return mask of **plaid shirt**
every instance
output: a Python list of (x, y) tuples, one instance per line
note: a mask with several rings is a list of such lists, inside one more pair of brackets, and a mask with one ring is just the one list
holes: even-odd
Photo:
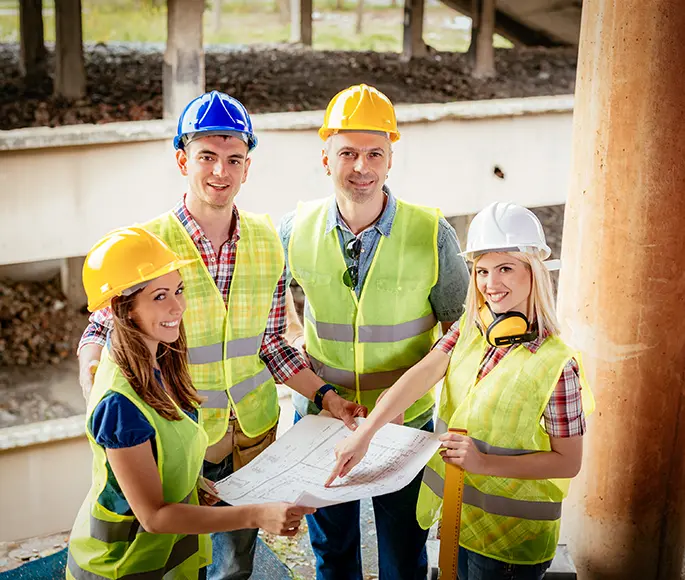
[[(284, 272), (276, 287), (259, 355), (277, 382), (283, 383), (308, 366), (298, 350), (288, 345), (282, 336), (286, 330), (286, 316), (285, 297), (286, 289)], [(211, 243), (186, 207), (184, 198), (177, 205), (173, 211), (187, 231), (197, 248), (205, 265), (227, 303), (236, 260), (237, 244), (240, 238), (240, 219), (238, 209), (233, 207), (234, 226), (228, 240), (222, 244), (217, 255)], [(90, 323), (81, 338), (78, 350), (87, 344), (97, 344), (102, 346), (106, 345), (107, 335), (113, 326), (111, 310), (106, 308), (91, 314)]]
[[(585, 416), (582, 408), (581, 391), (578, 365), (576, 359), (571, 359), (565, 366), (554, 391), (543, 414), (546, 431), (550, 437), (565, 438), (582, 435), (586, 432)], [(511, 351), (513, 347), (501, 348), (489, 346), (484, 356), (478, 373), (477, 380), (481, 380)], [(438, 342), (435, 347), (450, 355), (460, 336), (458, 320)], [(522, 344), (532, 353), (536, 353), (547, 336), (541, 336), (532, 341)]]

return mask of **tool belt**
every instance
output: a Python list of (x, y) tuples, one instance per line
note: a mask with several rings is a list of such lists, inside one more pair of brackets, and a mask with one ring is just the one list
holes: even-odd
[(233, 470), (235, 471), (246, 465), (256, 457), (276, 440), (277, 425), (266, 432), (254, 438), (250, 438), (244, 434), (236, 417), (234, 417), (230, 419), (227, 431), (223, 438), (207, 449), (205, 459), (211, 463), (218, 464), (231, 454), (233, 458)]

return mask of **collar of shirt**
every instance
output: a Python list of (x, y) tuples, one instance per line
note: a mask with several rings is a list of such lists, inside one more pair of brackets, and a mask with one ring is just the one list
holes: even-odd
[[(388, 187), (384, 185), (383, 191), (387, 198), (386, 206), (377, 220), (371, 227), (375, 228), (381, 235), (388, 237), (393, 224), (397, 209), (397, 201), (391, 193)], [(325, 234), (328, 234), (337, 226), (344, 230), (349, 231), (349, 227), (345, 223), (339, 211), (334, 197), (329, 205)]]
[[(184, 196), (174, 208), (174, 213), (185, 228), (192, 240), (196, 245), (200, 244), (203, 239), (207, 240), (204, 232), (201, 227), (190, 213), (186, 205)], [(232, 209), (234, 220), (231, 237), (226, 241), (231, 245), (236, 244), (240, 238), (240, 219), (237, 207), (234, 204)]]

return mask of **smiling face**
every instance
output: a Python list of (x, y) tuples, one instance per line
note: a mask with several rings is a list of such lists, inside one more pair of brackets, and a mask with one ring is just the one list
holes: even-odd
[(488, 253), (479, 258), (474, 267), (476, 284), (479, 291), (494, 313), (499, 314), (511, 311), (519, 311), (529, 318), (528, 301), (532, 287), (532, 275), (529, 266), (508, 253)]
[(183, 175), (188, 177), (189, 187), (188, 194), (200, 203), (215, 209), (223, 209), (232, 206), (242, 184), (246, 181), (251, 160), (248, 156), (248, 145), (235, 136), (209, 136), (192, 140), (184, 150), (178, 150), (176, 154), (178, 167)]
[(345, 132), (331, 136), (327, 142), (323, 154), (322, 161), (325, 168), (330, 172), (336, 191), (354, 203), (364, 203), (382, 194), (382, 189), (392, 164), (392, 153), (389, 139), (383, 135), (358, 132)]
[(150, 281), (142, 290), (136, 294), (130, 316), (144, 335), (145, 340), (154, 355), (157, 350), (157, 346), (160, 342), (173, 343), (179, 338), (180, 325), (183, 314), (186, 308), (186, 302), (183, 293), (183, 282), (177, 270)]

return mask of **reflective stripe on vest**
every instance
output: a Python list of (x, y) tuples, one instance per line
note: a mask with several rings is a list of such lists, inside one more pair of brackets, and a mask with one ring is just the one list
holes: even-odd
[(221, 360), (247, 356), (251, 356), (257, 354), (261, 346), (264, 333), (262, 333), (257, 336), (235, 339), (226, 343), (217, 343), (209, 345), (192, 347), (188, 349), (188, 356), (190, 364), (208, 364), (223, 361)]
[[(230, 388), (230, 393), (233, 400), (236, 404), (249, 394), (267, 381), (273, 377), (267, 367), (263, 368), (259, 373), (251, 377), (245, 379)], [(201, 404), (202, 408), (215, 408), (219, 409), (227, 407), (229, 402), (227, 391), (199, 390), (198, 394), (208, 399)]]
[[(438, 322), (433, 312), (423, 317), (396, 325), (363, 325), (358, 327), (358, 343), (378, 343), (397, 342), (420, 335), (432, 329)], [(340, 342), (354, 342), (354, 329), (353, 325), (317, 322), (314, 317), (308, 302), (305, 302), (305, 317), (314, 325), (318, 338)]]
[[(136, 518), (130, 521), (113, 522), (100, 519), (96, 517), (91, 513), (90, 518), (90, 536), (101, 541), (106, 543), (125, 542), (132, 542), (137, 534), (147, 532)], [(192, 496), (192, 492), (179, 503), (188, 504)]]
[[(356, 389), (355, 380), (355, 373), (335, 368), (328, 366), (309, 355), (312, 368), (317, 375), (329, 383), (336, 384), (352, 390)], [(391, 371), (386, 371), (371, 373), (365, 373), (359, 374), (359, 386), (360, 390), (375, 390), (388, 388), (394, 384), (409, 368), (404, 368)]]
[[(503, 516), (536, 520), (554, 521), (561, 517), (561, 502), (547, 502), (520, 500), (487, 494), (465, 483), (463, 495), (463, 503), (479, 508), (490, 514)], [(443, 498), (444, 488), (444, 480), (435, 470), (428, 466), (424, 470), (423, 481), (438, 497)]]
[[(188, 535), (183, 538), (174, 544), (166, 564), (163, 568), (146, 572), (138, 572), (117, 577), (121, 580), (160, 580), (165, 574), (178, 566), (199, 551), (199, 540), (197, 535)], [(107, 577), (96, 574), (80, 567), (73, 557), (70, 549), (68, 553), (67, 564), (68, 570), (76, 580), (110, 580), (111, 577)]]

